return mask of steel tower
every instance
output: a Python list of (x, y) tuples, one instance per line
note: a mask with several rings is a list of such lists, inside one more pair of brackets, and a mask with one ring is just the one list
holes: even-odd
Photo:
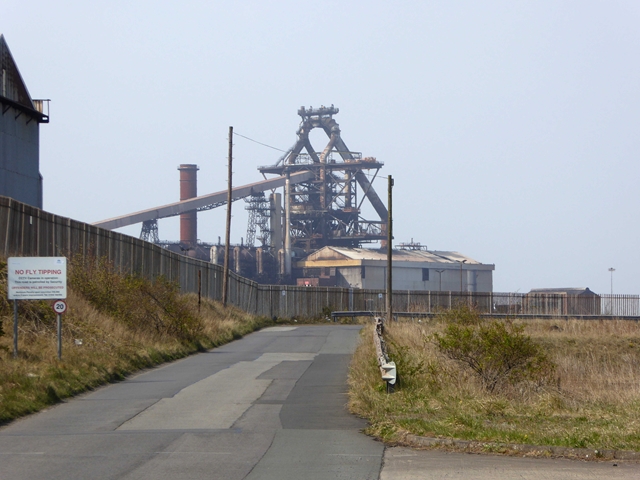
[[(332, 105), (331, 107), (309, 108), (302, 107), (297, 111), (302, 120), (297, 133), (297, 142), (272, 166), (258, 168), (263, 175), (272, 174), (288, 176), (300, 172), (312, 172), (312, 177), (307, 181), (285, 187), (285, 214), (289, 219), (290, 247), (308, 252), (327, 246), (357, 247), (362, 244), (386, 239), (387, 210), (374, 189), (367, 173), (374, 178), (383, 164), (372, 157), (363, 158), (361, 153), (350, 151), (343, 140), (339, 126), (333, 117), (339, 110)], [(330, 139), (322, 151), (318, 151), (311, 145), (309, 134), (313, 128), (321, 128)], [(373, 221), (362, 218), (361, 207), (365, 199), (369, 201), (380, 218)]]

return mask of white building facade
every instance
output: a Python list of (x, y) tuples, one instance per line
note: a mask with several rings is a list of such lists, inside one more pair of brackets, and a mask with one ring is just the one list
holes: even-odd
[[(493, 292), (493, 273), (495, 265), (481, 263), (457, 252), (416, 250), (394, 250), (392, 256), (393, 290), (472, 292)], [(295, 273), (299, 284), (321, 285), (368, 289), (386, 289), (387, 254), (383, 251), (355, 248), (325, 247), (295, 263)]]

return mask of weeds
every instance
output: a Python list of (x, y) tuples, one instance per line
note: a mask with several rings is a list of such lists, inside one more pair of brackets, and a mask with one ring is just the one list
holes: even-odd
[(524, 325), (517, 325), (509, 320), (504, 321), (492, 320), (484, 322), (469, 322), (468, 308), (459, 309), (461, 321), (454, 320), (447, 323), (442, 333), (434, 333), (432, 337), (440, 352), (468, 367), (481, 379), (482, 385), (489, 393), (508, 384), (512, 386), (527, 381), (543, 384), (548, 383), (556, 369), (541, 347), (528, 336), (524, 334)]
[[(614, 320), (594, 321), (582, 320), (503, 322), (501, 326), (465, 310), (461, 318), (450, 312), (432, 320), (415, 323), (392, 323), (386, 327), (392, 359), (403, 365), (409, 375), (392, 396), (384, 392), (371, 341), (372, 330), (367, 329), (353, 358), (349, 379), (350, 385), (349, 404), (352, 411), (370, 420), (370, 433), (393, 442), (400, 441), (404, 432), (433, 437), (443, 437), (501, 443), (517, 443), (602, 449), (640, 450), (640, 342), (640, 326), (637, 322)], [(448, 354), (448, 348), (455, 352), (471, 351), (487, 365), (518, 363), (520, 371), (511, 377), (501, 374), (495, 388), (490, 388), (493, 377), (484, 378), (467, 364)], [(444, 339), (442, 350), (436, 338)], [(403, 369), (398, 367), (399, 378), (403, 378)], [(522, 358), (521, 351), (530, 353)]]
[(161, 277), (152, 280), (132, 275), (121, 275), (105, 258), (96, 261), (92, 261), (82, 264), (78, 258), (71, 262), (69, 281), (70, 286), (78, 291), (98, 310), (113, 316), (126, 324), (131, 328), (144, 331), (151, 330), (161, 336), (165, 335), (188, 341), (196, 340), (202, 332), (202, 322), (195, 312), (188, 306), (184, 297), (179, 295), (178, 286)]
[[(252, 316), (232, 307), (224, 308), (216, 302), (204, 298), (199, 310), (197, 294), (181, 295), (176, 286), (161, 278), (151, 281), (133, 276), (120, 275), (106, 260), (96, 260), (83, 264), (75, 259), (70, 262), (67, 303), (70, 307), (63, 317), (63, 361), (57, 361), (55, 315), (48, 301), (19, 301), (19, 359), (11, 359), (12, 335), (0, 335), (0, 424), (41, 409), (68, 397), (109, 382), (120, 380), (134, 371), (186, 356), (195, 352), (221, 345), (271, 323), (266, 319)], [(0, 326), (3, 321), (12, 322), (13, 307), (3, 298), (0, 302)], [(0, 289), (6, 290), (6, 263), (0, 262)]]
[(390, 335), (387, 342), (389, 353), (389, 357), (396, 363), (396, 372), (403, 372), (397, 378), (397, 388), (407, 388), (413, 386), (417, 381), (420, 376), (425, 370), (425, 361), (411, 354), (409, 346), (401, 344), (393, 339)]

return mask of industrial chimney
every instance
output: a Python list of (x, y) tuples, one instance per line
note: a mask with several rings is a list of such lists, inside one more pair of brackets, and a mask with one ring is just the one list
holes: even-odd
[[(197, 196), (197, 176), (198, 166), (193, 164), (182, 164), (177, 168), (180, 172), (180, 201), (186, 200)], [(180, 215), (180, 243), (186, 246), (186, 248), (195, 248), (197, 243), (197, 212), (194, 210)], [(188, 254), (191, 256), (195, 255), (195, 250), (190, 250)]]

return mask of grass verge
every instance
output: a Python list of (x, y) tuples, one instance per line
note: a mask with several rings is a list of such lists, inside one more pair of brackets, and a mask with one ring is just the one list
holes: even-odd
[[(119, 275), (107, 262), (95, 261), (85, 265), (73, 260), (69, 267), (68, 309), (63, 318), (63, 353), (61, 362), (57, 360), (56, 318), (49, 301), (19, 301), (19, 358), (13, 359), (13, 309), (4, 296), (0, 297), (0, 425), (58, 402), (63, 399), (107, 383), (122, 379), (130, 373), (221, 345), (274, 322), (269, 319), (255, 317), (232, 307), (223, 309), (220, 303), (204, 299), (199, 307), (197, 294), (180, 295), (177, 287), (159, 278), (153, 282), (136, 277)], [(6, 262), (0, 262), (0, 291), (6, 291)]]
[(372, 343), (372, 327), (366, 328), (350, 369), (350, 407), (353, 412), (370, 420), (369, 433), (389, 442), (398, 442), (408, 433), (428, 437), (548, 446), (640, 451), (640, 326), (637, 322), (616, 320), (533, 320), (520, 323), (517, 330), (531, 340), (553, 367), (545, 369), (545, 376), (536, 379), (517, 376), (515, 381), (501, 383), (500, 388), (487, 388), (487, 381), (466, 363), (447, 354), (438, 340), (450, 331), (451, 319), (442, 317), (420, 323), (397, 323), (387, 326), (387, 341), (392, 359), (398, 366), (400, 381), (395, 394), (388, 395), (380, 378)]

